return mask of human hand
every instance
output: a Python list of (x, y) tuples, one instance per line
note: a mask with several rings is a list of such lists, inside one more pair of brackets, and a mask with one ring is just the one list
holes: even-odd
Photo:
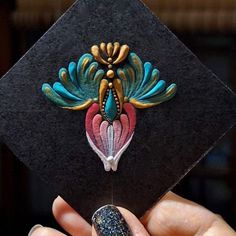
[[(111, 206), (109, 205), (102, 208), (95, 212), (92, 218), (93, 227), (88, 223), (60, 197), (56, 198), (53, 204), (52, 210), (57, 221), (65, 230), (69, 235), (78, 236), (106, 236), (115, 235), (127, 236), (131, 235), (136, 236), (236, 236), (236, 232), (219, 216), (211, 212), (205, 208), (195, 203), (185, 199), (173, 193), (169, 192), (151, 209), (145, 213), (145, 214), (141, 219), (137, 219), (131, 212), (124, 208)], [(64, 236), (66, 235), (54, 229), (38, 225), (33, 227), (29, 235), (32, 236)]]

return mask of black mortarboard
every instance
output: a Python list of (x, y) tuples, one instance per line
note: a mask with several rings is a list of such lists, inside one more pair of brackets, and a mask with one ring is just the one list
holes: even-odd
[(202, 65), (196, 57), (138, 0), (100, 0), (81, 0), (76, 2), (0, 81), (0, 98), (1, 102), (0, 115), (0, 134), (3, 140), (19, 159), (51, 185), (53, 189), (65, 199), (85, 217), (90, 217), (99, 206), (113, 202), (115, 204), (127, 207), (139, 216), (162, 195), (173, 187), (215, 144), (235, 123), (235, 96), (215, 75)]

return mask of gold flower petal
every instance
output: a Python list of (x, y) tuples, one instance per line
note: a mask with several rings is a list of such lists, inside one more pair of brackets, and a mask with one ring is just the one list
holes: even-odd
[(113, 63), (113, 64), (117, 64), (125, 60), (129, 52), (129, 46), (127, 45), (122, 45), (120, 49), (120, 50), (119, 54), (117, 58)]
[(104, 99), (105, 93), (107, 89), (109, 86), (109, 84), (107, 80), (105, 79), (103, 79), (100, 84), (99, 93), (99, 100), (100, 110), (102, 110), (102, 103)]
[(119, 79), (114, 79), (114, 80), (113, 84), (119, 99), (120, 107), (120, 111), (122, 111), (124, 100), (124, 96), (121, 80)]
[(114, 45), (114, 47), (112, 57), (116, 55), (118, 52), (120, 48), (120, 46), (119, 42), (115, 42)]
[(100, 50), (98, 46), (97, 45), (93, 45), (95, 46), (92, 46), (91, 51), (92, 55), (93, 55), (95, 60), (103, 64), (108, 65), (109, 63), (102, 58), (100, 54)]
[(112, 55), (113, 51), (113, 47), (112, 43), (108, 43), (107, 46), (107, 54), (110, 58)]
[(106, 46), (106, 45), (103, 41), (100, 45), (100, 48), (102, 52), (106, 55), (107, 55)]

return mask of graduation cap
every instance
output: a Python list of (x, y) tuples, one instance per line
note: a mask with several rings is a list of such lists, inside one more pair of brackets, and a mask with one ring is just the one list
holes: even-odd
[(171, 189), (216, 143), (235, 123), (236, 117), (235, 107), (236, 102), (235, 95), (184, 46), (169, 29), (156, 18), (143, 3), (137, 0), (121, 0), (117, 1), (105, 0), (98, 1), (90, 0), (80, 0), (75, 3), (0, 81), (0, 134), (2, 139), (20, 160), (44, 180), (59, 194), (85, 217), (90, 217), (98, 207), (110, 203), (127, 207), (136, 214), (140, 215), (165, 193)]

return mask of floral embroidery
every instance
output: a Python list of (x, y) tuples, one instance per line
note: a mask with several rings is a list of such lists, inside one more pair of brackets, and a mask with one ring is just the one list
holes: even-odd
[(68, 69), (64, 68), (60, 69), (59, 74), (59, 82), (55, 82), (52, 87), (47, 83), (43, 83), (42, 90), (46, 97), (58, 106), (65, 109), (78, 110), (88, 109), (85, 121), (86, 135), (91, 148), (95, 151), (102, 161), (106, 171), (117, 170), (119, 160), (124, 152), (128, 147), (133, 137), (136, 123), (136, 108), (141, 109), (153, 107), (172, 98), (176, 94), (177, 88), (176, 84), (172, 84), (167, 87), (165, 81), (159, 79), (159, 70), (153, 67), (151, 63), (147, 62), (143, 63), (139, 57), (134, 52), (130, 52), (129, 45), (120, 45), (118, 42), (106, 44), (102, 42), (99, 46), (95, 45), (91, 47), (91, 54), (85, 54), (79, 59), (78, 63), (72, 62), (69, 64)]

